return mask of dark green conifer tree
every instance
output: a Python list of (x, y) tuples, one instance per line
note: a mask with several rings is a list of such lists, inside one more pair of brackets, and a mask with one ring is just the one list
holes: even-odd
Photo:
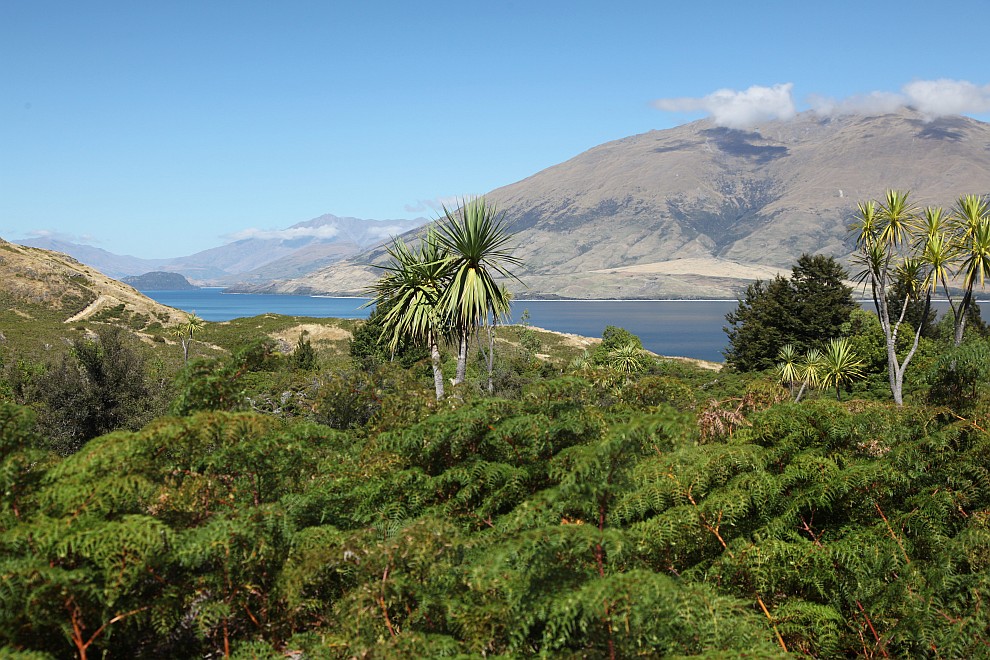
[(736, 310), (727, 314), (729, 346), (724, 353), (729, 364), (740, 371), (756, 371), (774, 367), (781, 346), (790, 342), (801, 353), (827, 339), (838, 336), (840, 326), (849, 320), (849, 316), (856, 307), (851, 288), (843, 282), (848, 278), (846, 271), (832, 257), (804, 254), (793, 267), (790, 279), (779, 276), (768, 282), (758, 280), (748, 287)]

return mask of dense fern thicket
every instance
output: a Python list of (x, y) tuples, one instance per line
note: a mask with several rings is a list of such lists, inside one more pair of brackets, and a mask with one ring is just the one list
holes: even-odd
[[(465, 380), (436, 401), (430, 359), (410, 345), (395, 355), (369, 352), (381, 333), (368, 326), (272, 316), (202, 326), (191, 340), (190, 360), (166, 332), (133, 342), (99, 324), (75, 328), (36, 358), (11, 341), (0, 347), (0, 645), (4, 657), (761, 657), (984, 657), (990, 655), (986, 600), (990, 570), (990, 348), (971, 326), (970, 340), (952, 349), (940, 335), (923, 339), (905, 380), (905, 406), (890, 404), (882, 332), (875, 316), (856, 310), (838, 332), (856, 354), (865, 378), (843, 385), (843, 402), (803, 378), (804, 394), (773, 372), (716, 371), (647, 354), (633, 335), (613, 326), (587, 352), (537, 328), (501, 328), (472, 349)], [(455, 347), (447, 346), (441, 369), (448, 382), (458, 375)]]
[[(0, 403), (0, 640), (7, 654), (28, 657), (280, 657), (301, 652), (305, 657), (786, 657), (984, 657), (990, 654), (990, 438), (980, 382), (982, 352), (958, 354), (953, 377), (934, 364), (932, 378), (955, 378), (957, 389), (940, 386), (939, 405), (962, 400), (961, 409), (810, 397), (794, 405), (778, 385), (666, 363), (615, 377), (532, 377), (516, 383), (509, 398), (460, 391), (438, 404), (423, 380), (387, 370), (325, 385), (322, 413), (263, 414), (252, 404), (187, 406), (136, 431), (118, 431), (91, 440), (69, 457), (47, 452), (30, 409)], [(210, 402), (210, 393), (235, 395), (271, 359), (256, 347), (218, 366), (191, 371), (178, 400)]]

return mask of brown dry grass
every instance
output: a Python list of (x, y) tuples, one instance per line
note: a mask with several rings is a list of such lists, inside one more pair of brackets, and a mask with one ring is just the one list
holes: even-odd
[(333, 342), (351, 339), (353, 333), (338, 327), (317, 324), (307, 323), (291, 327), (273, 334), (272, 338), (285, 341), (293, 345), (297, 343), (303, 332), (308, 333), (308, 337), (311, 342)]

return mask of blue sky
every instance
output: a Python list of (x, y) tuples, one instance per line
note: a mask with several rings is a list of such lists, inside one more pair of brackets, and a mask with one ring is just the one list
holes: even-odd
[(0, 236), (9, 240), (49, 233), (116, 252), (149, 258), (185, 255), (220, 244), (247, 231), (279, 229), (326, 213), (376, 219), (435, 217), (437, 203), (515, 182), (603, 142), (712, 115), (729, 126), (808, 109), (849, 112), (912, 103), (937, 114), (957, 112), (990, 121), (990, 63), (984, 34), (990, 9), (982, 0), (936, 4), (916, 1), (774, 2), (461, 2), (192, 2), (60, 2), (5, 0), (0, 8)]

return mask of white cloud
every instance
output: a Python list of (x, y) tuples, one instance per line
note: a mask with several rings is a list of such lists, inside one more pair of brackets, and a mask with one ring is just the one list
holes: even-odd
[(704, 111), (709, 113), (716, 124), (727, 128), (742, 129), (750, 128), (762, 122), (777, 119), (788, 119), (794, 116), (797, 112), (792, 96), (793, 83), (784, 83), (771, 87), (753, 86), (743, 91), (723, 89), (701, 98), (685, 98), (659, 99), (653, 102), (654, 106), (661, 110), (675, 112), (689, 112)]
[[(808, 97), (807, 103), (813, 111), (824, 117), (848, 115), (874, 115), (895, 112), (903, 108), (913, 108), (929, 119), (947, 115), (990, 113), (990, 85), (981, 86), (965, 80), (939, 79), (913, 81), (903, 86), (899, 92), (877, 91), (836, 99), (813, 94)], [(660, 99), (653, 102), (654, 107), (669, 112), (707, 112), (718, 126), (741, 129), (750, 128), (762, 122), (775, 119), (787, 119), (797, 114), (792, 95), (793, 83), (787, 83), (768, 87), (754, 86), (744, 91), (723, 89), (701, 98), (682, 98)]]
[(863, 115), (872, 115), (892, 112), (909, 107), (916, 110), (930, 120), (942, 116), (990, 112), (990, 85), (980, 86), (967, 81), (940, 79), (936, 80), (917, 80), (903, 86), (900, 93), (878, 91), (837, 100), (813, 96), (808, 101), (814, 111), (823, 116), (833, 116), (854, 114)]
[(267, 239), (290, 240), (302, 238), (331, 239), (339, 233), (338, 228), (331, 226), (318, 226), (316, 227), (296, 227), (279, 230), (265, 230), (250, 228), (227, 235), (227, 238), (233, 241), (248, 239)]
[(980, 86), (967, 81), (940, 79), (927, 81), (921, 80), (909, 83), (902, 88), (907, 101), (920, 112), (930, 117), (971, 113), (983, 113), (990, 112), (990, 85)]

